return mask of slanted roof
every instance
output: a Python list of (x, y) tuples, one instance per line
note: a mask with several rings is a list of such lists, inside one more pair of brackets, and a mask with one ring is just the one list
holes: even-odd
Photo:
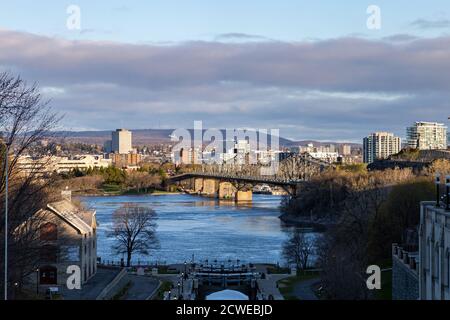
[(85, 234), (93, 231), (93, 229), (95, 226), (95, 211), (90, 211), (82, 210), (66, 199), (58, 202), (51, 203), (47, 205), (47, 208), (59, 216), (73, 227), (78, 230), (79, 234)]

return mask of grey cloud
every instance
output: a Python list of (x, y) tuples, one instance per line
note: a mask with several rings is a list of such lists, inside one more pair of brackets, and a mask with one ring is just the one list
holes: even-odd
[(224, 33), (226, 34), (221, 34), (216, 36), (215, 39), (217, 41), (231, 41), (235, 40), (242, 41), (276, 41), (274, 40), (264, 36), (241, 33)]
[(65, 124), (66, 128), (87, 128), (110, 129), (116, 127), (145, 128), (163, 126), (167, 128), (182, 127), (191, 128), (194, 120), (203, 120), (208, 127), (280, 127), (285, 135), (300, 139), (343, 140), (358, 140), (370, 131), (389, 130), (403, 135), (404, 127), (415, 120), (445, 121), (447, 117), (450, 85), (450, 37), (431, 39), (408, 39), (403, 35), (393, 39), (371, 40), (350, 37), (339, 39), (293, 43), (264, 41), (233, 43), (211, 42), (190, 42), (166, 45), (136, 45), (107, 42), (71, 41), (3, 30), (0, 34), (0, 69), (9, 69), (19, 73), (30, 82), (37, 81), (52, 100), (52, 106), (66, 114)]
[(297, 87), (326, 90), (359, 91), (411, 91), (437, 89), (446, 90), (450, 88), (450, 73), (442, 72), (450, 67), (450, 37), (435, 39), (421, 39), (406, 43), (397, 44), (389, 42), (347, 38), (314, 42), (280, 43), (267, 42), (243, 43), (191, 42), (167, 46), (122, 44), (116, 43), (60, 40), (15, 32), (0, 31), (0, 64), (10, 65), (38, 79), (52, 79), (62, 83), (111, 82), (125, 86), (136, 86), (148, 88), (166, 88), (226, 82), (241, 82), (261, 86)]
[(383, 38), (384, 40), (394, 42), (407, 42), (414, 41), (420, 39), (417, 36), (408, 34), (395, 34), (397, 35), (388, 36)]
[(432, 20), (426, 19), (418, 19), (410, 23), (411, 26), (421, 29), (445, 29), (450, 27), (450, 19), (441, 18), (439, 19)]

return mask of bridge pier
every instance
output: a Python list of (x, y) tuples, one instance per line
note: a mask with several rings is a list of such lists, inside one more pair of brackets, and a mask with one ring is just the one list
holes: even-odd
[(250, 190), (246, 191), (238, 191), (236, 194), (236, 201), (252, 201), (252, 195), (254, 193)]
[(215, 197), (217, 194), (217, 180), (213, 179), (203, 179), (203, 188), (202, 193), (206, 195), (211, 197)]
[(201, 193), (203, 189), (203, 182), (204, 184), (203, 178), (194, 178), (193, 181), (193, 189), (195, 193)]
[(236, 197), (237, 189), (229, 182), (220, 182), (219, 185), (219, 189), (218, 198), (221, 199), (233, 199)]

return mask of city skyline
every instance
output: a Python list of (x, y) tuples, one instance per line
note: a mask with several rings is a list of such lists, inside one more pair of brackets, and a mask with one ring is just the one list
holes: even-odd
[[(315, 5), (290, 1), (258, 6), (258, 11), (250, 4), (209, 4), (196, 0), (179, 15), (173, 13), (173, 3), (156, 2), (154, 6), (116, 1), (101, 5), (78, 1), (81, 12), (81, 29), (75, 31), (66, 29), (67, 4), (36, 4), (22, 0), (19, 4), (34, 10), (17, 10), (18, 3), (3, 4), (0, 15), (0, 63), (3, 69), (18, 73), (29, 82), (37, 82), (55, 110), (66, 115), (62, 125), (64, 130), (105, 130), (124, 126), (133, 129), (157, 128), (166, 129), (191, 127), (194, 120), (203, 120), (206, 127), (234, 127), (279, 128), (282, 137), (294, 140), (311, 140), (361, 143), (361, 138), (374, 131), (390, 131), (404, 139), (406, 126), (416, 121), (448, 122), (448, 75), (442, 72), (448, 64), (450, 38), (448, 34), (450, 5), (442, 1), (433, 1), (433, 6), (418, 5), (410, 9), (403, 0), (393, 4), (379, 0), (382, 17), (381, 30), (369, 30), (366, 26), (368, 3), (350, 2), (340, 6), (324, 2)], [(189, 27), (173, 29), (166, 26), (177, 17)], [(275, 15), (285, 15), (287, 19), (276, 19), (280, 25), (267, 24), (271, 12)], [(252, 13), (251, 24), (245, 22), (245, 17)], [(237, 17), (232, 25), (225, 17)], [(214, 21), (214, 14), (220, 15), (222, 19)], [(113, 24), (115, 30), (107, 30)]]

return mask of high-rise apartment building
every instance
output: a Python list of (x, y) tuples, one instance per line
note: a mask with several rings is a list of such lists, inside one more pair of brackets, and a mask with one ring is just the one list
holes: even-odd
[(407, 143), (408, 147), (416, 149), (424, 150), (447, 149), (447, 128), (444, 124), (440, 123), (426, 122), (417, 122), (412, 126), (407, 128)]
[(394, 136), (394, 134), (386, 132), (375, 132), (364, 138), (363, 145), (363, 159), (364, 163), (371, 163), (378, 159), (385, 159), (391, 155), (400, 152), (401, 148), (401, 138)]
[(344, 145), (340, 145), (339, 150), (340, 155), (345, 156), (351, 155), (351, 146), (346, 144), (342, 144)]
[(117, 129), (116, 131), (112, 132), (111, 151), (113, 153), (123, 154), (127, 154), (133, 151), (132, 144), (132, 132), (125, 129)]

